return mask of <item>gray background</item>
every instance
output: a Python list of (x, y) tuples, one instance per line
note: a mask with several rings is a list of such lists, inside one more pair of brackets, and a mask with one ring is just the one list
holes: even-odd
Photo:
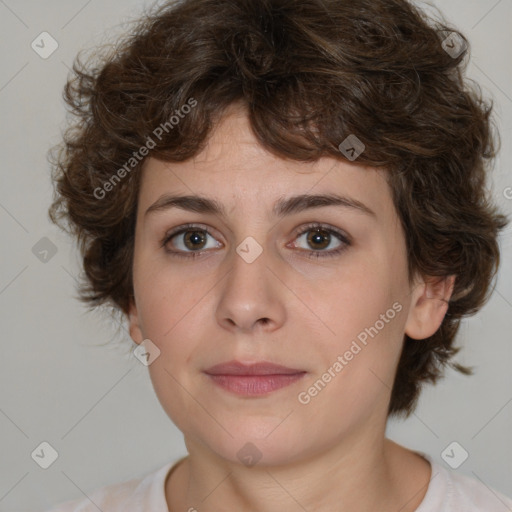
[[(0, 83), (1, 154), (0, 223), (2, 238), (0, 284), (2, 351), (0, 365), (0, 511), (44, 510), (57, 502), (80, 497), (98, 487), (140, 476), (186, 454), (182, 436), (162, 409), (154, 393), (146, 368), (129, 354), (134, 345), (123, 328), (104, 316), (88, 313), (75, 298), (75, 277), (80, 273), (79, 260), (70, 240), (49, 223), (46, 212), (52, 195), (46, 152), (58, 140), (66, 118), (61, 92), (77, 50), (95, 45), (123, 30), (122, 23), (137, 16), (141, 9), (153, 3), (139, 0), (0, 1), (1, 50)], [(502, 239), (503, 260), (493, 298), (479, 314), (463, 323), (458, 343), (465, 345), (457, 360), (476, 367), (476, 375), (470, 378), (450, 371), (438, 386), (425, 388), (418, 409), (408, 420), (389, 422), (388, 437), (413, 449), (425, 452), (447, 467), (440, 453), (455, 440), (469, 453), (469, 458), (457, 469), (512, 497), (512, 373), (510, 367), (512, 352), (512, 231), (509, 227)], [(512, 67), (510, 57), (512, 25), (512, 0), (449, 0), (436, 2), (451, 22), (468, 36), (473, 49), (468, 75), (480, 83), (486, 95), (494, 99), (503, 145), (492, 180), (495, 200), (506, 212), (512, 212), (512, 198), (507, 200), (505, 190), (512, 185), (511, 163)], [(31, 42), (43, 31), (49, 31), (60, 47), (45, 60), (31, 48)], [(47, 469), (42, 469), (30, 456), (44, 440), (58, 451), (58, 459)], [(36, 257), (32, 249), (45, 236), (56, 248), (56, 254)]]

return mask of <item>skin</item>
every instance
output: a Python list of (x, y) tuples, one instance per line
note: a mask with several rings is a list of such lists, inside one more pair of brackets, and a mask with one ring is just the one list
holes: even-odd
[[(203, 151), (188, 161), (170, 164), (149, 157), (143, 165), (136, 226), (133, 273), (135, 298), (129, 311), (130, 335), (136, 344), (149, 338), (161, 353), (148, 367), (155, 392), (166, 413), (182, 432), (189, 454), (165, 481), (165, 494), (170, 511), (298, 511), (415, 511), (425, 495), (431, 475), (430, 464), (420, 456), (384, 437), (390, 393), (405, 333), (419, 341), (433, 334), (442, 322), (453, 287), (453, 275), (438, 281), (421, 278), (408, 282), (405, 239), (383, 171), (328, 157), (311, 164), (283, 159), (265, 150), (253, 135), (244, 109), (233, 104), (217, 125)], [(307, 371), (302, 380), (260, 398), (238, 396), (219, 388), (203, 372), (207, 367), (234, 359), (249, 363), (264, 360)], [(403, 307), (307, 405), (299, 402), (298, 395), (319, 379), (365, 328), (372, 326), (397, 302)], [(336, 206), (313, 208), (279, 218), (272, 216), (275, 201), (297, 194), (326, 194), (334, 191), (364, 203), (375, 215)], [(146, 212), (164, 194), (199, 195), (218, 200), (226, 209), (226, 217), (169, 207)], [(344, 244), (333, 233), (316, 242), (301, 234), (308, 223), (316, 223), (345, 232), (351, 241), (340, 254), (322, 258), (307, 258), (312, 253), (333, 251)], [(167, 242), (166, 248), (186, 254), (201, 252), (195, 259), (172, 256), (161, 244), (167, 232), (189, 223), (209, 232), (204, 242), (189, 242), (183, 233)], [(235, 250), (248, 237), (254, 237), (263, 252), (249, 264)], [(250, 468), (241, 462), (236, 453), (250, 441), (262, 455), (258, 463)]]

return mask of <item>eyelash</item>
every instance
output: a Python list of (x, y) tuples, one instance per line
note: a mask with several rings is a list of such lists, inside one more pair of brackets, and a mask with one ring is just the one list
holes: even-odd
[[(294, 238), (298, 238), (308, 232), (319, 228), (329, 234), (334, 234), (342, 244), (339, 248), (328, 251), (313, 251), (301, 250), (301, 252), (308, 252), (307, 257), (313, 259), (335, 257), (347, 249), (351, 244), (349, 238), (341, 232), (326, 225), (316, 223), (312, 223), (305, 226)], [(169, 254), (181, 258), (195, 258), (201, 255), (202, 251), (192, 251), (188, 252), (178, 251), (171, 251), (165, 247), (171, 239), (186, 232), (195, 230), (205, 233), (210, 236), (212, 236), (209, 231), (195, 224), (186, 224), (176, 230), (166, 234), (161, 243), (161, 247)]]

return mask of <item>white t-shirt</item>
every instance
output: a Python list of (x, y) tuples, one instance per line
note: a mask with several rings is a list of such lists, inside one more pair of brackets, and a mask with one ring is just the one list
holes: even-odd
[[(449, 470), (433, 461), (427, 454), (417, 452), (431, 463), (431, 479), (425, 497), (415, 512), (512, 512), (512, 499), (488, 487), (478, 480)], [(103, 487), (89, 494), (89, 498), (68, 501), (58, 505), (47, 512), (98, 512), (98, 508), (103, 512), (169, 512), (166, 501), (164, 485), (167, 475), (183, 458), (177, 461), (169, 463), (159, 469), (140, 478), (136, 478), (125, 482)]]

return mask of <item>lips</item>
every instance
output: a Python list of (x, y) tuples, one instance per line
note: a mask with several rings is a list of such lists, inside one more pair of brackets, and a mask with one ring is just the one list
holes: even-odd
[(260, 362), (247, 365), (237, 361), (229, 361), (229, 362), (218, 364), (204, 371), (206, 374), (213, 375), (226, 375), (251, 376), (262, 375), (290, 375), (302, 373), (305, 371), (304, 370), (294, 369), (266, 362)]
[(290, 368), (267, 362), (262, 362), (251, 364), (244, 364), (237, 361), (231, 361), (208, 368), (205, 372), (213, 382), (221, 388), (237, 395), (245, 396), (245, 397), (266, 395), (272, 392), (290, 385), (295, 382), (301, 379), (307, 372), (303, 370)]

